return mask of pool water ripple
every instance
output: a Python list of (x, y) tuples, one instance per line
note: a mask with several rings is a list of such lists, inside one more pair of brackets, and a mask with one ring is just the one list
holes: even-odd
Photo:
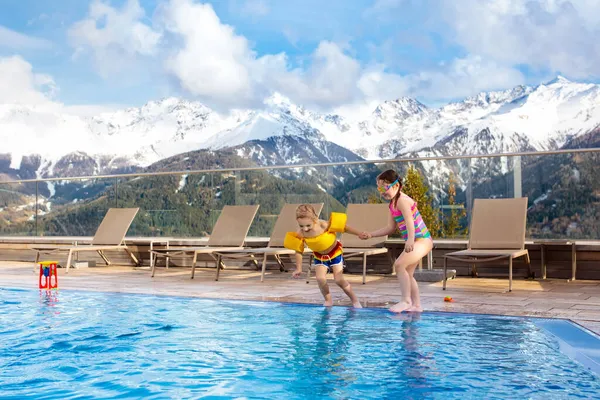
[(297, 399), (303, 398), (360, 399), (399, 398), (416, 399), (595, 398), (600, 392), (600, 378), (562, 353), (556, 340), (529, 320), (480, 316), (433, 314), (395, 316), (383, 310), (355, 310), (343, 307), (328, 309), (313, 306), (71, 291), (48, 294), (36, 291), (0, 289), (0, 397), (47, 399), (93, 398), (274, 398)]

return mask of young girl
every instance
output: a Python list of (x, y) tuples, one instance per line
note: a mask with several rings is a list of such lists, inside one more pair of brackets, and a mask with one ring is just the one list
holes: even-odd
[(332, 271), (336, 283), (348, 296), (355, 308), (362, 308), (360, 303), (353, 291), (350, 284), (345, 280), (343, 274), (344, 262), (342, 245), (337, 239), (336, 232), (348, 232), (358, 236), (360, 232), (346, 225), (347, 214), (331, 212), (330, 221), (324, 221), (319, 219), (313, 207), (309, 204), (303, 204), (296, 209), (296, 217), (299, 227), (298, 232), (287, 232), (283, 246), (296, 251), (296, 269), (292, 276), (297, 279), (302, 273), (302, 255), (305, 245), (313, 251), (316, 276), (319, 288), (325, 299), (324, 306), (329, 307), (333, 305), (332, 299), (327, 282), (326, 274)]
[(393, 234), (397, 226), (405, 241), (405, 248), (395, 262), (395, 270), (399, 281), (402, 294), (402, 300), (390, 308), (390, 311), (399, 313), (403, 311), (414, 312), (422, 312), (418, 285), (413, 275), (415, 270), (421, 259), (429, 253), (433, 247), (433, 240), (417, 208), (416, 202), (401, 191), (402, 187), (401, 177), (393, 170), (386, 170), (377, 177), (377, 187), (383, 198), (389, 201), (390, 217), (388, 225), (373, 232), (363, 232), (358, 236), (363, 239)]

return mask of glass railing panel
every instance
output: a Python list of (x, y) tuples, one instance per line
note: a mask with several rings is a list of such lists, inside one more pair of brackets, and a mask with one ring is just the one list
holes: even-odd
[(600, 233), (595, 222), (600, 215), (599, 202), (600, 185), (595, 169), (600, 157), (600, 153), (580, 152), (555, 154), (530, 154), (523, 156), (492, 156), (488, 157), (420, 159), (392, 162), (366, 162), (362, 164), (244, 169), (234, 171), (218, 170), (207, 172), (82, 179), (67, 178), (58, 180), (18, 183), (0, 183), (0, 233), (6, 236), (93, 236), (109, 207), (139, 207), (140, 211), (130, 229), (127, 236), (170, 237), (201, 237), (209, 234), (224, 205), (260, 204), (260, 210), (248, 235), (268, 237), (283, 204), (316, 202), (325, 204), (320, 217), (327, 218), (332, 211), (343, 211), (349, 203), (378, 203), (383, 201), (377, 191), (375, 181), (378, 174), (387, 169), (394, 169), (402, 175), (404, 186), (403, 191), (415, 199), (431, 230), (437, 238), (464, 238), (468, 236), (468, 227), (474, 198), (507, 198), (524, 196), (529, 199), (527, 236), (531, 238), (552, 238), (599, 239)]
[(117, 188), (118, 207), (136, 207), (140, 209), (129, 230), (127, 236), (152, 237), (206, 237), (211, 230), (214, 219), (215, 205), (219, 190), (212, 186), (214, 173), (188, 174), (174, 174), (125, 178), (119, 178)]
[(323, 203), (322, 218), (329, 213), (331, 209), (344, 209), (343, 205), (330, 194), (333, 178), (328, 167), (302, 167), (300, 168), (282, 168), (258, 170), (244, 170), (236, 172), (234, 191), (235, 204), (261, 204), (257, 216), (249, 232), (249, 236), (269, 237), (279, 214), (284, 204)]
[(600, 175), (597, 170), (600, 165), (600, 153), (589, 153), (567, 154), (522, 157), (522, 185), (523, 195), (528, 197), (529, 201), (527, 237), (541, 239), (600, 239), (600, 226), (597, 222), (600, 218)]
[(29, 183), (6, 183), (2, 182), (0, 185), (0, 236), (32, 236), (36, 235), (36, 215), (47, 213), (51, 211), (51, 206), (44, 202), (41, 205), (37, 200), (35, 182)]
[(51, 208), (49, 212), (38, 214), (38, 236), (61, 236), (76, 237), (81, 236), (92, 237), (100, 224), (109, 208), (115, 206), (115, 199), (114, 186), (115, 178), (94, 178), (90, 179), (70, 179), (51, 181), (38, 181), (39, 201), (40, 205), (45, 204), (47, 209)]

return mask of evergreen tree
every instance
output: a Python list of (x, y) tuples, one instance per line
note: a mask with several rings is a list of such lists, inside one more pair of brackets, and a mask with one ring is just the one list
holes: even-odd
[(419, 210), (425, 223), (432, 235), (436, 235), (440, 230), (439, 217), (433, 206), (432, 200), (428, 194), (428, 188), (423, 181), (420, 172), (411, 164), (403, 181), (403, 187), (402, 191), (416, 201)]
[(460, 220), (466, 216), (466, 212), (465, 207), (459, 208), (456, 203), (456, 178), (454, 174), (450, 173), (447, 192), (448, 198), (448, 205), (450, 208), (449, 216), (443, 220), (442, 228), (441, 232), (443, 237), (455, 237), (466, 233), (466, 229), (463, 229)]
[(368, 204), (379, 204), (383, 203), (383, 200), (380, 194), (378, 193), (369, 193), (367, 201)]

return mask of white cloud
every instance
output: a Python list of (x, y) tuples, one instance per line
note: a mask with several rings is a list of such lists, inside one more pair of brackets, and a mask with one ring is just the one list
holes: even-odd
[(390, 11), (394, 10), (402, 6), (406, 3), (406, 0), (375, 0), (372, 6), (367, 8), (363, 13), (363, 16), (367, 18), (375, 17), (379, 17), (390, 16)]
[(483, 0), (462, 0), (453, 2), (440, 1), (440, 9), (454, 32), (454, 39), (468, 51), (507, 65), (527, 64), (542, 70), (549, 69), (554, 73), (560, 72), (574, 78), (600, 77), (600, 3), (596, 0), (538, 0), (534, 1), (512, 0), (491, 1)]
[(247, 39), (236, 33), (232, 27), (222, 23), (211, 5), (195, 3), (189, 0), (173, 0), (163, 11), (161, 16), (167, 31), (181, 40), (182, 46), (175, 49), (166, 61), (166, 68), (177, 80), (182, 88), (214, 107), (220, 108), (261, 106), (265, 98), (276, 92), (282, 93), (293, 101), (310, 107), (331, 108), (343, 104), (363, 101), (366, 97), (381, 96), (377, 89), (392, 97), (391, 89), (401, 86), (399, 78), (383, 72), (382, 67), (376, 70), (364, 69), (357, 60), (348, 55), (339, 44), (322, 41), (311, 56), (309, 68), (290, 68), (288, 58), (284, 53), (259, 56), (253, 51)]
[(330, 107), (342, 103), (355, 101), (362, 96), (357, 84), (362, 73), (360, 64), (353, 58), (344, 53), (342, 49), (335, 43), (323, 41), (318, 46), (311, 58), (310, 67), (306, 70), (301, 69), (287, 70), (283, 62), (271, 77), (270, 83), (274, 89), (285, 94), (293, 100), (300, 103), (325, 107)]
[(17, 50), (32, 49), (34, 50), (51, 48), (52, 44), (49, 40), (28, 36), (14, 31), (0, 25), (0, 48), (7, 48)]
[(100, 0), (94, 0), (90, 6), (88, 16), (84, 19), (75, 23), (69, 30), (68, 34), (71, 45), (75, 48), (75, 57), (90, 52), (102, 73), (120, 70), (126, 62), (130, 62), (141, 56), (152, 56), (156, 54), (162, 34), (141, 21), (146, 15), (138, 0), (128, 0), (121, 9), (117, 9)]
[[(118, 10), (98, 1), (92, 4), (88, 18), (75, 24), (69, 33), (78, 51), (91, 50), (102, 68), (103, 63), (120, 70), (121, 58), (147, 56), (149, 65), (162, 65), (164, 71), (181, 89), (221, 112), (233, 108), (261, 107), (266, 99), (274, 93), (281, 93), (294, 102), (308, 107), (329, 110), (345, 106), (360, 106), (407, 95), (438, 101), (471, 95), (483, 90), (506, 88), (523, 83), (524, 79), (521, 73), (505, 64), (472, 55), (434, 68), (403, 76), (389, 72), (385, 65), (363, 65), (350, 55), (348, 46), (323, 40), (307, 60), (306, 66), (293, 68), (286, 53), (257, 55), (249, 41), (232, 27), (223, 23), (210, 4), (203, 4), (193, 0), (168, 0), (155, 11), (154, 27), (144, 23), (144, 12), (136, 0), (129, 0), (122, 9)], [(404, 1), (386, 0), (374, 4), (379, 9), (400, 6)]]
[(525, 83), (525, 78), (521, 72), (513, 68), (502, 65), (478, 56), (471, 55), (464, 58), (457, 58), (447, 65), (442, 65), (439, 70), (425, 71), (409, 75), (405, 77), (410, 94), (436, 100), (449, 100), (469, 96), (482, 91), (505, 89)]
[(399, 75), (386, 72), (384, 65), (374, 65), (366, 70), (359, 79), (357, 85), (367, 99), (374, 99), (378, 100), (395, 99), (410, 92), (409, 80), (404, 76)]
[(77, 105), (63, 106), (62, 109), (65, 113), (81, 117), (91, 117), (100, 115), (104, 113), (110, 113), (125, 109), (130, 106), (122, 104), (118, 104), (96, 105), (92, 104), (90, 105)]
[(384, 65), (362, 65), (346, 51), (345, 47), (332, 42), (322, 41), (308, 60), (307, 67), (290, 68), (290, 61), (285, 53), (259, 56), (253, 51), (248, 40), (235, 32), (234, 28), (221, 22), (211, 5), (196, 3), (190, 0), (172, 0), (161, 15), (166, 30), (180, 40), (181, 46), (175, 48), (166, 61), (166, 70), (174, 76), (182, 88), (211, 106), (222, 109), (231, 108), (260, 107), (265, 98), (275, 93), (281, 93), (292, 101), (309, 107), (329, 110), (344, 105), (354, 104), (358, 106), (408, 95), (428, 98), (432, 100), (449, 99), (471, 95), (483, 90), (502, 89), (524, 83), (524, 78), (518, 70), (475, 56), (468, 56), (437, 68), (402, 76), (389, 72)]
[(222, 24), (210, 4), (198, 4), (185, 0), (174, 0), (164, 10), (163, 16), (166, 29), (180, 39), (183, 44), (165, 61), (167, 71), (174, 75), (185, 90), (204, 99), (211, 99), (218, 104), (248, 105), (256, 100), (256, 83), (252, 71), (259, 64), (245, 37), (236, 34), (232, 27)]
[(52, 99), (58, 89), (52, 77), (48, 75), (33, 72), (32, 65), (19, 56), (11, 56), (13, 57), (0, 58), (0, 103), (35, 105), (47, 105), (52, 103)]
[(78, 105), (66, 106), (56, 100), (55, 97), (59, 90), (53, 78), (49, 75), (35, 72), (31, 64), (20, 56), (13, 56), (9, 57), (0, 57), (0, 104), (14, 104), (26, 106), (30, 106), (50, 112), (62, 113), (84, 117), (89, 117), (125, 108), (125, 105)]
[(242, 12), (254, 16), (264, 16), (268, 14), (270, 10), (269, 6), (265, 0), (245, 0), (241, 8)]

